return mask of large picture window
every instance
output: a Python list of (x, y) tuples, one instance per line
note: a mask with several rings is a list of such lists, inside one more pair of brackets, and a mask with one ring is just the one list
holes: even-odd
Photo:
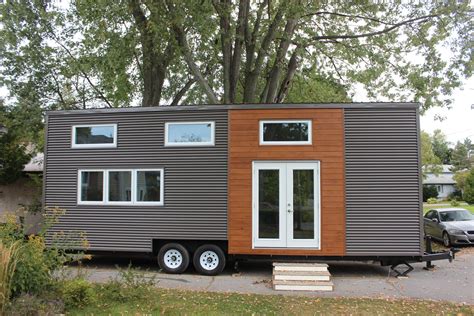
[(117, 141), (117, 124), (106, 124), (104, 125), (77, 125), (73, 126), (72, 131), (72, 148), (89, 148), (112, 147), (116, 147)]
[(213, 122), (170, 122), (165, 124), (165, 146), (214, 146), (215, 123)]
[(78, 204), (119, 204), (132, 205), (136, 204), (145, 205), (163, 205), (164, 182), (163, 169), (134, 169), (132, 170), (79, 170), (78, 175)]
[(260, 121), (260, 145), (306, 145), (312, 143), (312, 127), (311, 120), (271, 120), (267, 121)]

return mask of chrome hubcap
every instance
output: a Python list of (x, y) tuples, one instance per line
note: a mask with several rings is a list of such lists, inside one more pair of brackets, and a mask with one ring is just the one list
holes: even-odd
[(202, 268), (209, 271), (214, 270), (219, 264), (219, 258), (217, 254), (213, 251), (206, 251), (201, 254), (200, 259), (200, 263)]
[(174, 269), (179, 267), (182, 263), (183, 261), (183, 257), (181, 253), (178, 250), (174, 249), (170, 249), (165, 253), (164, 258), (164, 263), (168, 269), (169, 268)]

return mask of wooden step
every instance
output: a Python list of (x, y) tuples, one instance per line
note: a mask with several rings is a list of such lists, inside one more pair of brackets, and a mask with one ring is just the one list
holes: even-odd
[(293, 281), (273, 280), (273, 286), (274, 290), (280, 290), (303, 291), (333, 291), (334, 284), (330, 281), (299, 281), (291, 280)]
[(274, 271), (273, 276), (273, 280), (297, 280), (306, 281), (304, 280), (311, 281), (329, 281), (331, 276), (328, 271), (308, 271), (310, 272), (304, 271)]
[(320, 272), (324, 272), (328, 271), (328, 265), (326, 264), (312, 263), (273, 263), (274, 268), (272, 269), (275, 271), (289, 271)]

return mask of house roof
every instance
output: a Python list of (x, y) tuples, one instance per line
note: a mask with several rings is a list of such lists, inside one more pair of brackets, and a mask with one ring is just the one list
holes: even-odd
[(68, 110), (61, 110), (47, 111), (47, 115), (64, 114), (76, 114), (99, 113), (130, 112), (144, 112), (167, 111), (207, 110), (211, 110), (256, 109), (284, 109), (325, 108), (410, 108), (414, 109), (419, 108), (420, 104), (415, 102), (354, 102), (350, 103), (307, 103), (287, 104), (283, 103), (279, 104), (226, 104), (204, 105), (169, 106), (149, 106), (145, 107), (141, 106), (135, 107), (107, 108), (80, 109)]
[(43, 170), (44, 155), (43, 153), (39, 153), (31, 159), (30, 162), (25, 165), (23, 171), (26, 172), (42, 172)]
[(456, 182), (453, 177), (454, 173), (451, 171), (452, 165), (442, 165), (442, 170), (438, 175), (431, 173), (427, 173), (426, 177), (423, 181), (423, 184), (428, 184), (432, 185), (439, 184), (450, 184), (454, 185)]

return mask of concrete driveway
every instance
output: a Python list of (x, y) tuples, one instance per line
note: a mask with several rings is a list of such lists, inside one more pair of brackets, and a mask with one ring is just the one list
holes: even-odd
[[(104, 282), (118, 275), (116, 265), (126, 267), (131, 260), (133, 266), (148, 271), (149, 275), (154, 275), (158, 282), (156, 287), (206, 291), (231, 292), (266, 294), (304, 295), (318, 297), (357, 297), (426, 299), (448, 301), (461, 303), (474, 304), (474, 252), (472, 248), (463, 250), (451, 264), (446, 260), (433, 262), (437, 267), (432, 271), (423, 270), (424, 264), (418, 263), (413, 265), (415, 270), (410, 273), (408, 278), (396, 278), (389, 275), (389, 268), (377, 264), (346, 262), (328, 262), (333, 281), (335, 285), (333, 292), (298, 292), (274, 291), (271, 287), (271, 277), (272, 269), (271, 262), (244, 262), (239, 265), (239, 274), (229, 267), (222, 275), (211, 277), (198, 275), (191, 268), (183, 275), (169, 275), (160, 272), (154, 260), (147, 258), (121, 259), (114, 257), (96, 257), (84, 265), (88, 278), (95, 282)], [(74, 272), (76, 267), (68, 267), (67, 269)]]

